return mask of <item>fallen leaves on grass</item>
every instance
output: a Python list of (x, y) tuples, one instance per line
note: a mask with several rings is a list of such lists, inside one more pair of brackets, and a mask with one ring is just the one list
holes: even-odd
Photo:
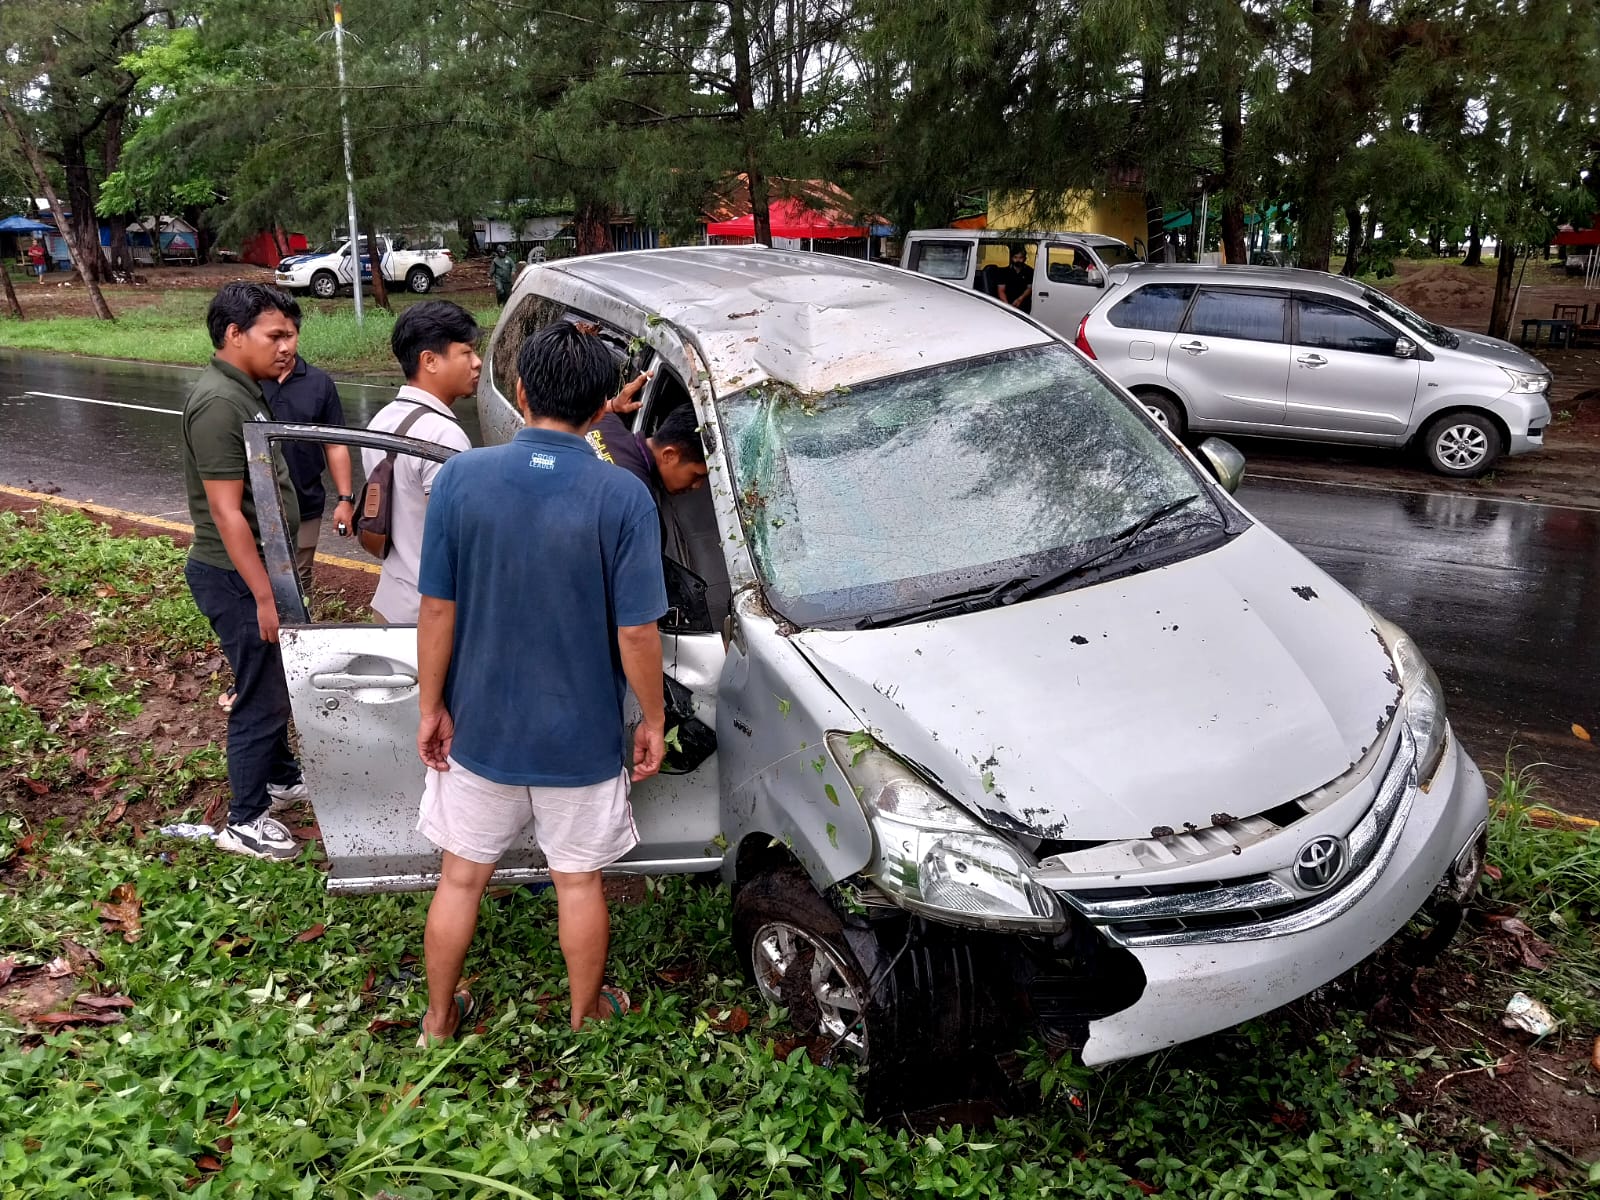
[(1522, 965), (1535, 970), (1544, 970), (1547, 965), (1547, 959), (1555, 955), (1555, 948), (1539, 937), (1526, 923), (1513, 916), (1492, 915), (1488, 918), (1498, 931), (1510, 938)]
[(124, 942), (131, 943), (138, 941), (141, 934), (141, 904), (133, 884), (124, 882), (113, 890), (111, 901), (101, 901), (98, 906), (100, 919), (110, 931), (121, 931)]
[(74, 968), (65, 958), (58, 956), (47, 965), (46, 972), (48, 977), (54, 979), (62, 978), (76, 974)]
[(318, 923), (294, 936), (293, 941), (299, 943), (307, 943), (321, 938), (326, 932), (326, 924)]
[(89, 1011), (85, 1012), (57, 1012), (42, 1014), (33, 1018), (34, 1023), (43, 1026), (60, 1026), (82, 1024), (96, 1024), (107, 1025), (121, 1022), (123, 1018), (120, 1012), (106, 1012)]
[(1591, 735), (1584, 726), (1575, 723), (1571, 725), (1571, 730), (1574, 736), (1581, 740), (1588, 742), (1592, 740)]
[(13, 954), (0, 960), (0, 986), (4, 986), (11, 979), (16, 967), (16, 960)]

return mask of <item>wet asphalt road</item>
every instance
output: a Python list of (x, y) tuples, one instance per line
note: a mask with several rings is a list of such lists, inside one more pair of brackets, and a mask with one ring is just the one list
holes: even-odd
[[(1518, 765), (1539, 762), (1548, 799), (1571, 811), (1600, 818), (1600, 749), (1573, 736), (1573, 723), (1600, 734), (1600, 511), (1442, 494), (1336, 486), (1275, 478), (1248, 478), (1239, 498), (1254, 514), (1354, 592), (1414, 635), (1445, 683), (1453, 725), (1486, 772), (1499, 772), (1513, 743)], [(176, 420), (195, 370), (0, 352), (0, 485), (57, 491), (60, 495), (178, 520), (186, 518)], [(339, 383), (347, 424), (364, 424), (392, 397), (394, 385)], [(479, 439), (472, 405), (457, 411), (475, 444)], [(325, 530), (325, 551), (338, 542)]]

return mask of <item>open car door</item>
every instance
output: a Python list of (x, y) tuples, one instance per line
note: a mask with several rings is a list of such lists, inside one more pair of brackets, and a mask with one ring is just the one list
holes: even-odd
[[(327, 426), (254, 422), (244, 430), (266, 564), (280, 616), (280, 643), (304, 772), (329, 863), (328, 889), (339, 894), (428, 889), (438, 882), (440, 852), (415, 829), (425, 770), (414, 747), (418, 722), (416, 625), (310, 621), (293, 569), (293, 552), (272, 471), (270, 447), (275, 440), (297, 440), (410, 454), (441, 463), (455, 452), (435, 443), (389, 434)], [(720, 865), (720, 851), (710, 844), (718, 829), (715, 741), (700, 736), (699, 728), (714, 729), (715, 713), (702, 713), (694, 724), (695, 702), (718, 665), (682, 646), (667, 638), (668, 706), (683, 726), (675, 775), (663, 774), (636, 786), (631, 797), (641, 842), (616, 869), (653, 873), (715, 871)], [(506, 883), (546, 880), (549, 873), (530, 826), (501, 862), (496, 880)], [(673, 604), (687, 612), (696, 598), (693, 580), (678, 579)]]

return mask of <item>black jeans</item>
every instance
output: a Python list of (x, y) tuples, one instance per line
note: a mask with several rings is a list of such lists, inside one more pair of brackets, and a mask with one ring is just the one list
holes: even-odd
[(184, 573), (197, 606), (207, 618), (220, 641), (235, 676), (236, 697), (229, 715), (226, 752), (231, 793), (229, 824), (247, 824), (269, 809), (268, 785), (292, 785), (301, 779), (300, 767), (289, 749), (288, 730), (291, 711), (279, 645), (261, 640), (254, 597), (238, 572), (215, 567), (189, 558)]

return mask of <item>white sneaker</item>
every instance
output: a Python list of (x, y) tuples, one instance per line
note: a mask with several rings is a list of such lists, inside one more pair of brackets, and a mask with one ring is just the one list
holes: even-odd
[(274, 814), (283, 812), (297, 804), (309, 800), (309, 790), (302, 780), (290, 785), (267, 785), (267, 791), (271, 801), (269, 811)]
[(215, 846), (229, 852), (264, 859), (280, 860), (294, 858), (300, 849), (286, 827), (271, 817), (264, 814), (248, 824), (228, 824), (215, 839)]

